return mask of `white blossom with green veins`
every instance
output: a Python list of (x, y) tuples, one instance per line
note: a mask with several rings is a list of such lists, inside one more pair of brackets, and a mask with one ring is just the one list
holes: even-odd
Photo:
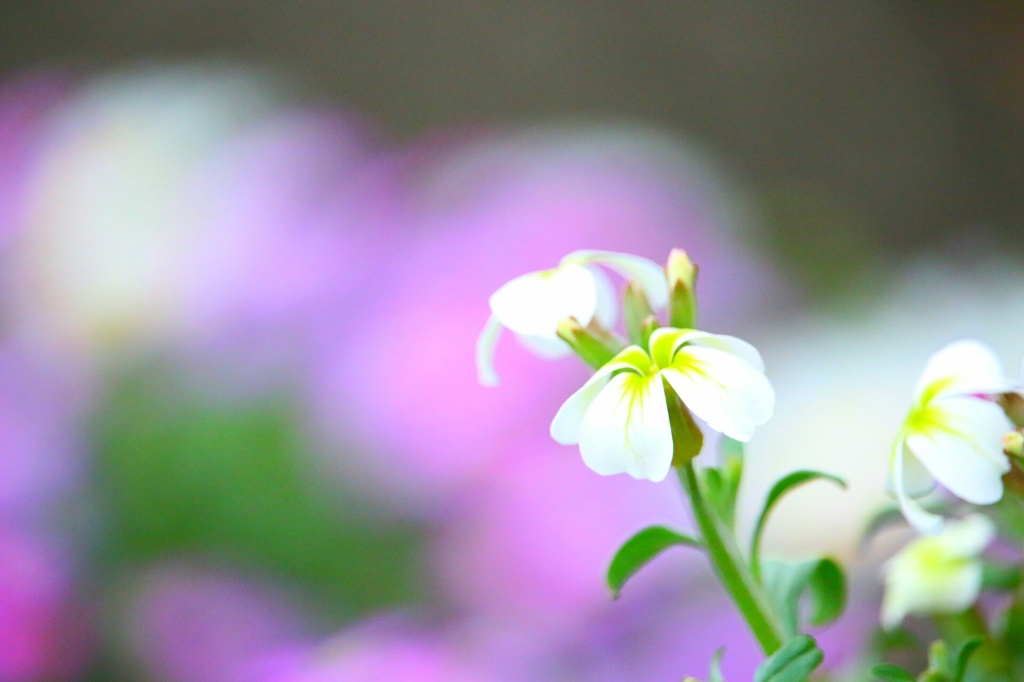
[(616, 293), (608, 276), (599, 266), (607, 268), (638, 284), (654, 309), (664, 308), (668, 300), (668, 288), (664, 268), (653, 261), (637, 256), (607, 251), (581, 250), (566, 255), (555, 268), (526, 274), (515, 278), (500, 287), (489, 299), (491, 314), (478, 340), (476, 354), (479, 380), (484, 385), (495, 385), (499, 380), (492, 361), (502, 327), (513, 332), (525, 346), (543, 356), (554, 357), (570, 353), (570, 348), (556, 335), (559, 323), (572, 317), (584, 327), (594, 319), (604, 327), (612, 327), (617, 317)]
[(915, 401), (896, 439), (890, 462), (890, 481), (905, 517), (920, 532), (934, 534), (941, 531), (943, 524), (941, 517), (926, 510), (912, 498), (932, 489), (936, 481), (959, 498), (974, 504), (990, 504), (999, 500), (1003, 492), (1002, 476), (1011, 468), (1002, 448), (1002, 438), (1013, 426), (1002, 409), (993, 399), (995, 395), (1009, 390), (1011, 385), (1004, 375), (1000, 361), (988, 346), (976, 340), (960, 340), (946, 346), (931, 356), (917, 385)]
[(673, 437), (669, 417), (666, 384), (693, 414), (707, 423), (709, 427), (739, 441), (749, 441), (755, 428), (770, 419), (774, 406), (774, 392), (764, 373), (764, 365), (760, 355), (751, 345), (737, 338), (688, 329), (662, 328), (651, 334), (647, 351), (635, 345), (627, 347), (601, 369), (562, 405), (551, 424), (551, 436), (562, 445), (578, 444), (583, 459), (589, 468), (602, 475), (625, 473), (637, 479), (663, 480), (671, 468), (673, 453)]
[(971, 606), (978, 597), (982, 582), (982, 566), (979, 555), (995, 537), (995, 526), (991, 520), (979, 513), (958, 521), (949, 523), (939, 535), (919, 537), (887, 562), (884, 567), (886, 585), (881, 614), (882, 625), (888, 629), (896, 626), (909, 614), (922, 615), (960, 612)]

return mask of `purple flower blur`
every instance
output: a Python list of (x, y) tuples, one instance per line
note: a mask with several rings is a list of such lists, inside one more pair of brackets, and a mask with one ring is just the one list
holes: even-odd
[(395, 183), (394, 165), (374, 147), (366, 134), (350, 122), (334, 116), (294, 113), (272, 118), (233, 141), (200, 172), (194, 183), (194, 202), (200, 206), (204, 228), (186, 267), (192, 275), (187, 283), (193, 342), (226, 350), (213, 358), (221, 365), (248, 365), (252, 376), (276, 360), (295, 374), (314, 334), (348, 308), (387, 243), (386, 235), (398, 222), (402, 204)]
[(508, 444), (497, 460), (490, 476), (468, 490), (453, 508), (450, 521), (435, 548), (435, 566), (443, 589), (473, 617), (543, 636), (575, 636), (609, 610), (624, 616), (629, 604), (643, 601), (645, 595), (672, 585), (697, 565), (698, 554), (681, 550), (668, 554), (633, 581), (620, 602), (613, 603), (603, 575), (617, 547), (631, 534), (652, 523), (687, 526), (677, 491), (673, 486), (643, 483), (620, 477), (598, 477), (581, 464), (577, 455), (539, 437)]
[(16, 530), (5, 524), (0, 524), (0, 606), (0, 680), (7, 682), (29, 682), (33, 680), (69, 680), (82, 666), (89, 643), (85, 627), (85, 613), (74, 594), (69, 562), (62, 552), (35, 536)]
[(332, 682), (338, 680), (358, 680), (362, 682), (390, 682), (400, 680), (414, 680), (418, 682), (494, 682), (511, 679), (480, 668), (467, 661), (450, 642), (446, 642), (443, 637), (404, 625), (392, 619), (380, 618), (357, 626), (315, 647), (309, 646), (267, 656), (252, 667), (254, 682)]
[(728, 197), (673, 140), (643, 131), (599, 129), (512, 135), (467, 145), (423, 160), (419, 184), (411, 190), (418, 226), (380, 271), (366, 294), (367, 315), (346, 319), (336, 335), (325, 338), (321, 368), (315, 380), (313, 407), (324, 429), (343, 445), (361, 444), (381, 451), (381, 456), (345, 462), (354, 477), (397, 492), (420, 510), (483, 474), (508, 437), (527, 428), (542, 430), (584, 370), (574, 363), (546, 364), (510, 344), (501, 344), (496, 362), (504, 381), (500, 392), (479, 387), (472, 359), (474, 342), (486, 318), (486, 299), (500, 284), (521, 273), (552, 266), (566, 253), (578, 248), (625, 250), (662, 261), (673, 246), (684, 245), (707, 274), (704, 311), (711, 320), (737, 319), (736, 292), (743, 289), (745, 303), (752, 306), (779, 291), (778, 282), (766, 269), (744, 255), (727, 232)]
[(255, 658), (275, 649), (291, 647), (307, 640), (310, 627), (307, 619), (285, 592), (272, 586), (227, 573), (184, 563), (169, 563), (153, 568), (138, 578), (121, 621), (130, 654), (148, 678), (171, 682), (244, 682), (248, 680), (247, 668)]

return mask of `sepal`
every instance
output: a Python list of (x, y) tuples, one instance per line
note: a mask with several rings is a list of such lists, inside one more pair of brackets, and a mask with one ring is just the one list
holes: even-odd
[(602, 328), (593, 321), (584, 328), (575, 318), (569, 318), (558, 323), (557, 336), (565, 341), (580, 358), (594, 369), (598, 369), (604, 366), (626, 347), (624, 343), (610, 332)]
[(664, 388), (673, 443), (672, 467), (681, 467), (690, 463), (702, 451), (704, 440), (703, 433), (697, 425), (690, 411), (663, 377), (662, 381)]

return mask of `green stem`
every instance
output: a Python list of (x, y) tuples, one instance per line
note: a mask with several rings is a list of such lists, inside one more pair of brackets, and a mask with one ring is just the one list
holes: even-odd
[(766, 655), (770, 655), (781, 647), (785, 639), (783, 627), (771, 608), (767, 598), (746, 564), (731, 533), (724, 525), (704, 499), (693, 465), (689, 463), (677, 468), (680, 480), (690, 499), (695, 521), (699, 529), (714, 572), (741, 612)]

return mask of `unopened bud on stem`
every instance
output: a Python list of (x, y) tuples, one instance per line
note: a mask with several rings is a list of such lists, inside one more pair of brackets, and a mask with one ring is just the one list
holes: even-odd
[(669, 290), (669, 326), (684, 329), (695, 328), (697, 308), (695, 288), (698, 269), (683, 249), (674, 249), (670, 252), (666, 268)]

